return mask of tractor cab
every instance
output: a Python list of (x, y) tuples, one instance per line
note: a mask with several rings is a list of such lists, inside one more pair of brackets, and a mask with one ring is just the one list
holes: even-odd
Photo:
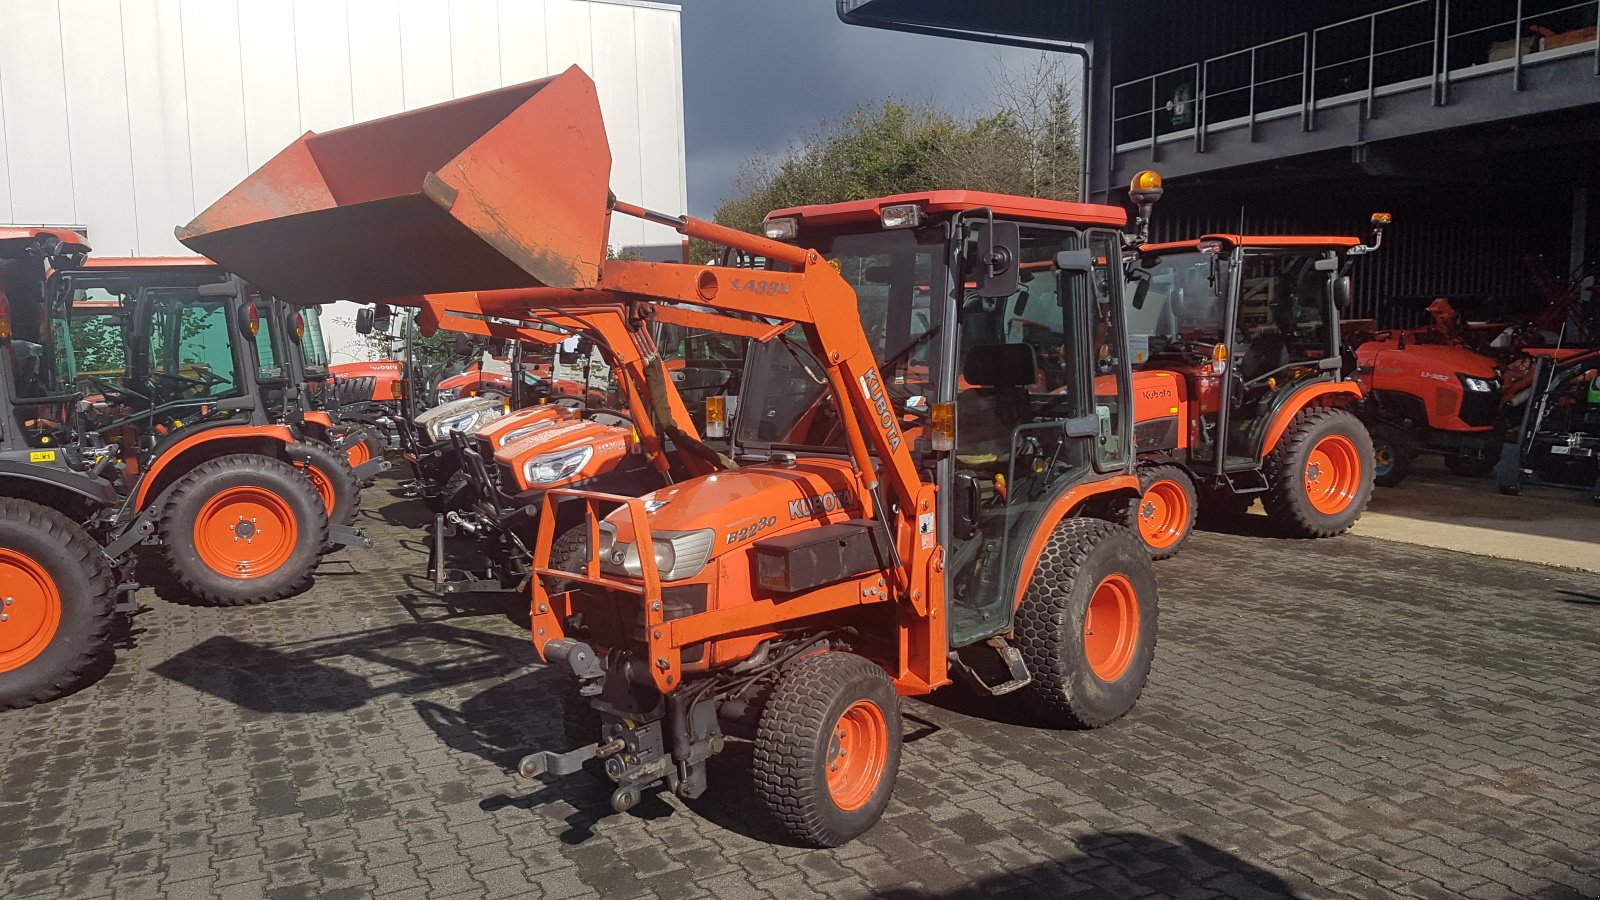
[[(1162, 410), (1156, 402), (1139, 422), (1140, 450), (1157, 448), (1183, 431), (1188, 456), (1197, 471), (1217, 475), (1256, 469), (1265, 453), (1266, 430), (1285, 400), (1311, 384), (1344, 379), (1340, 349), (1337, 297), (1349, 250), (1360, 245), (1359, 239), (1211, 235), (1195, 241), (1147, 245), (1130, 254), (1128, 272), (1129, 351), (1136, 373), (1136, 387), (1155, 392), (1181, 390), (1194, 404), (1191, 422), (1175, 422), (1176, 398)], [(1173, 373), (1181, 377), (1181, 388), (1162, 381), (1155, 373)]]
[(73, 407), (79, 399), (71, 379), (63, 379), (44, 289), (48, 271), (81, 265), (89, 249), (73, 232), (44, 229), (0, 228), (0, 408), (5, 412), (0, 423), (0, 450), (22, 452), (26, 459), (30, 451), (78, 443), (72, 420)]
[[(1027, 551), (1056, 522), (1052, 515), (1075, 488), (1105, 475), (1128, 472), (1131, 442), (1128, 370), (1123, 351), (1119, 259), (1125, 212), (1116, 208), (965, 191), (941, 191), (875, 200), (778, 210), (766, 218), (766, 235), (816, 249), (855, 291), (862, 323), (885, 381), (874, 389), (880, 416), (896, 419), (926, 478), (937, 486), (944, 514), (927, 523), (929, 538), (950, 549), (946, 571), (950, 640), (959, 647), (1010, 630), (1017, 592), (1028, 576)], [(754, 345), (744, 368), (766, 375), (746, 383), (733, 435), (736, 459), (766, 459), (799, 452), (844, 454), (846, 440), (816, 357), (798, 328), (779, 340)]]

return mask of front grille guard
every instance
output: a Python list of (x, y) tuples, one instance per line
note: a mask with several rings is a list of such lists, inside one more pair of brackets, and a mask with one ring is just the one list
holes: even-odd
[[(571, 489), (553, 488), (544, 494), (533, 558), (533, 594), (531, 615), (535, 648), (544, 660), (546, 643), (565, 637), (565, 624), (571, 612), (571, 591), (549, 594), (546, 578), (577, 583), (627, 595), (637, 595), (643, 607), (647, 659), (656, 687), (666, 694), (681, 684), (681, 648), (674, 643), (674, 628), (666, 623), (659, 570), (656, 561), (644, 502), (641, 498)], [(606, 576), (602, 571), (599, 553), (599, 524), (603, 514), (599, 506), (627, 508), (633, 526), (641, 570), (640, 579), (624, 579)], [(563, 502), (582, 503), (588, 544), (591, 549), (580, 573), (550, 567), (550, 559), (556, 534), (557, 508)]]

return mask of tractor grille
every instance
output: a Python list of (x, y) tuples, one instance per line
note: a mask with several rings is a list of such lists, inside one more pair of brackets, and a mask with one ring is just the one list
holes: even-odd
[(1468, 391), (1463, 393), (1461, 406), (1460, 417), (1468, 425), (1476, 427), (1487, 427), (1493, 425), (1498, 411), (1500, 392), (1497, 390), (1488, 392), (1480, 392)]
[(1135, 428), (1135, 448), (1137, 452), (1148, 452), (1176, 448), (1178, 441), (1179, 418), (1174, 416), (1136, 423)]
[[(580, 615), (589, 640), (597, 645), (612, 648), (640, 645), (645, 642), (644, 612), (639, 595), (585, 587), (578, 590), (573, 597), (573, 613)], [(707, 607), (707, 586), (703, 584), (662, 587), (663, 617), (670, 620), (704, 612)], [(703, 645), (684, 649), (684, 662), (696, 662), (703, 652)]]

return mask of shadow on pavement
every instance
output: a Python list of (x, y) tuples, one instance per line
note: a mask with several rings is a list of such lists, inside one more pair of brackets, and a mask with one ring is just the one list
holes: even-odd
[[(1179, 895), (1195, 886), (1215, 897), (1297, 897), (1291, 885), (1276, 875), (1218, 847), (1185, 835), (1174, 841), (1135, 832), (1100, 832), (1076, 838), (1075, 842), (1082, 854), (1009, 871), (952, 889), (931, 891), (921, 888), (893, 888), (872, 894), (879, 900), (930, 900), (962, 897), (1055, 898), (1081, 893), (1085, 896), (1128, 897), (1150, 894)], [(862, 840), (871, 841), (871, 832)]]
[[(213, 637), (155, 666), (153, 672), (256, 712), (317, 712), (353, 710), (380, 696), (413, 694), (504, 676), (536, 662), (530, 641), (434, 622), (389, 626), (372, 631), (282, 646), (267, 646), (226, 636)], [(350, 660), (350, 668), (329, 664), (338, 658)], [(374, 672), (374, 679), (360, 673), (362, 669)]]

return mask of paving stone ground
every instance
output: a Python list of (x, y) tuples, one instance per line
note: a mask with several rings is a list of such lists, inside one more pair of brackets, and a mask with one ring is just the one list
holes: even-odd
[(1598, 897), (1600, 882), (1600, 578), (1358, 537), (1303, 543), (1247, 534), (1199, 534), (1179, 559), (1160, 564), (1161, 640), (1151, 684), (1136, 710), (1111, 728), (1085, 733), (1041, 730), (1003, 706), (952, 696), (906, 702), (908, 741), (894, 801), (881, 825), (860, 840), (831, 852), (787, 846), (749, 794), (749, 755), (735, 747), (716, 762), (708, 795), (692, 804), (657, 796), (625, 816), (609, 813), (606, 789), (578, 778), (547, 784), (517, 780), (509, 770), (527, 749), (560, 745), (554, 675), (540, 669), (504, 598), (436, 599), (421, 588), (421, 507), (379, 488), (363, 498), (376, 550), (330, 557), (310, 594), (257, 608), (218, 610), (177, 605), (150, 591), (112, 665), (95, 685), (57, 703), (0, 717), (0, 896), (89, 898), (600, 897), (690, 898), (1143, 896)]

